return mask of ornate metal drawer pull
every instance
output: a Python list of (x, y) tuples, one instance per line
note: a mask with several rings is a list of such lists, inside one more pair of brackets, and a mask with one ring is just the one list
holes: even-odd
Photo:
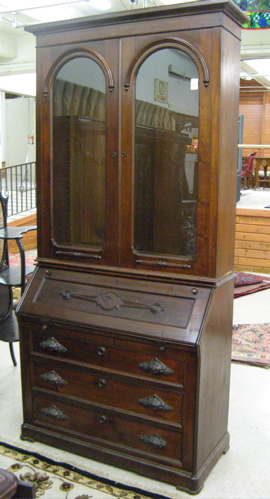
[(155, 448), (160, 448), (160, 449), (164, 448), (167, 444), (168, 443), (161, 438), (161, 437), (156, 434), (151, 434), (147, 435), (144, 435), (139, 437), (141, 441), (142, 441), (145, 443), (150, 445)]
[(144, 362), (139, 365), (139, 366), (142, 370), (146, 372), (150, 372), (153, 374), (162, 374), (169, 375), (174, 374), (174, 371), (164, 364), (159, 360), (159, 359), (155, 358), (148, 361)]
[(65, 421), (69, 419), (67, 415), (65, 414), (59, 409), (54, 405), (52, 405), (52, 406), (41, 409), (41, 412), (46, 415), (55, 419), (61, 420)]
[(143, 406), (158, 411), (171, 411), (172, 407), (164, 402), (160, 397), (154, 394), (153, 395), (138, 400), (139, 403)]
[(40, 376), (43, 380), (53, 385), (66, 386), (68, 383), (57, 373), (53, 370), (51, 372), (45, 373)]
[(40, 348), (47, 351), (52, 352), (65, 353), (67, 352), (67, 348), (65, 347), (56, 340), (56, 339), (52, 337), (39, 343)]

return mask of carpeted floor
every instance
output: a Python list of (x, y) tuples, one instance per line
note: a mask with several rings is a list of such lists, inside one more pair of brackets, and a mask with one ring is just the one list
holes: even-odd
[(262, 324), (242, 324), (233, 326), (232, 358), (233, 361), (237, 361), (243, 363), (266, 368), (270, 368), (270, 323), (266, 323)]
[(36, 488), (36, 497), (44, 499), (110, 499), (114, 498), (137, 499), (168, 499), (162, 495), (152, 494), (142, 490), (125, 486), (115, 482), (101, 478), (63, 463), (56, 463), (37, 454), (32, 454), (24, 450), (16, 448), (4, 443), (0, 443), (0, 468), (10, 471), (16, 475), (19, 480), (34, 483)]

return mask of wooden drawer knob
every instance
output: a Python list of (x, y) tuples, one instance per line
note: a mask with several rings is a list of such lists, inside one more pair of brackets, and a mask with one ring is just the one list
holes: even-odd
[(103, 347), (99, 347), (98, 350), (98, 355), (100, 356), (104, 356), (106, 353), (106, 348), (102, 346)]
[(99, 379), (98, 382), (98, 387), (100, 388), (104, 388), (106, 385), (106, 380), (104, 379)]

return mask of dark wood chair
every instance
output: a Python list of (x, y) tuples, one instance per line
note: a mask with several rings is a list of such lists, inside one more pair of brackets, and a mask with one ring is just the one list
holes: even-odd
[(255, 157), (256, 153), (251, 153), (248, 158), (248, 159), (247, 163), (243, 165), (241, 175), (241, 179), (243, 179), (244, 183), (244, 189), (255, 186), (254, 185), (254, 181), (255, 169), (256, 161)]
[[(4, 341), (9, 343), (10, 351), (14, 366), (18, 365), (17, 364), (13, 348), (13, 343), (19, 340), (17, 320), (13, 311), (13, 288), (20, 288), (22, 294), (25, 288), (27, 276), (33, 272), (35, 267), (34, 265), (26, 267), (25, 262), (25, 252), (21, 240), (24, 233), (32, 230), (36, 230), (36, 226), (7, 227), (7, 211), (8, 197), (4, 197), (0, 192), (0, 341)], [(20, 256), (20, 268), (11, 268), (9, 264), (8, 243), (9, 240), (15, 240), (17, 245)]]
[[(1, 276), (5, 276), (7, 270), (9, 266), (8, 251), (7, 241), (3, 239), (0, 239), (0, 341), (8, 342), (11, 356), (14, 366), (17, 366), (16, 358), (14, 352), (13, 343), (19, 340), (18, 331), (18, 326), (16, 318), (13, 311), (13, 296), (12, 287), (1, 281)], [(7, 209), (8, 197), (5, 198), (0, 192), (0, 229), (7, 228)]]

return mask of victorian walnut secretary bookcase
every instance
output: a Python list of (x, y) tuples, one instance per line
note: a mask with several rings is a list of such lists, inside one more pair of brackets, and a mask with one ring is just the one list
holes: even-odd
[(213, 0), (175, 6), (144, 9), (27, 27), (37, 38), (37, 154), (38, 256), (36, 270), (17, 310), (20, 332), (24, 420), (21, 438), (39, 441), (170, 483), (193, 494), (198, 493), (212, 467), (230, 444), (227, 430), (233, 295), (234, 232), (236, 192), (240, 43), (241, 25), (245, 17), (232, 2)]

